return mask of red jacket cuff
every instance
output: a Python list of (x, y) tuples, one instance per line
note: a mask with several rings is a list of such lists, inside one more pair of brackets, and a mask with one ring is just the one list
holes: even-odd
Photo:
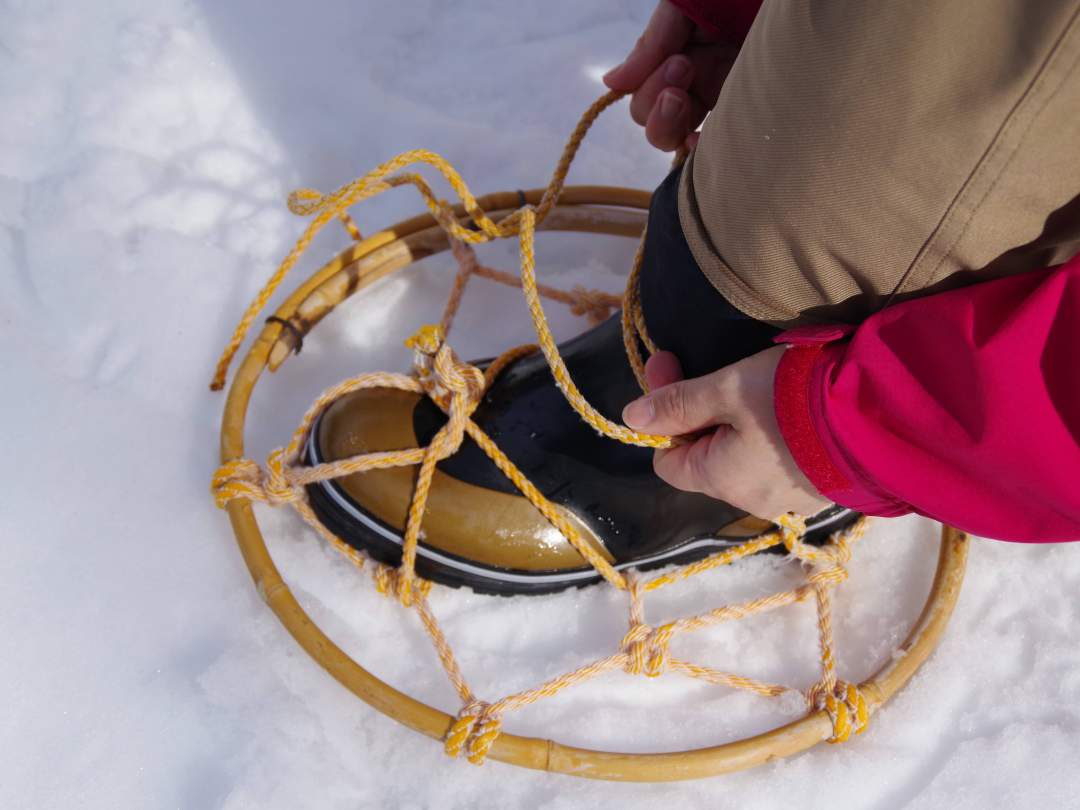
[(824, 408), (827, 368), (846, 349), (843, 344), (828, 344), (848, 335), (854, 328), (845, 326), (825, 326), (794, 329), (777, 336), (776, 342), (790, 344), (777, 367), (774, 385), (774, 407), (780, 431), (795, 462), (820, 494), (836, 503), (870, 515), (897, 516), (913, 511), (911, 506), (900, 502), (879, 488), (857, 466), (853, 465), (828, 431)]
[(764, 0), (667, 0), (708, 33), (736, 43), (742, 43), (746, 36)]

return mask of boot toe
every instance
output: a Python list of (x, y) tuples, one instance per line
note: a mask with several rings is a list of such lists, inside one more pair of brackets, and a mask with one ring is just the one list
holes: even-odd
[[(496, 491), (460, 480), (436, 468), (422, 524), (422, 544), (431, 551), (479, 565), (508, 571), (555, 572), (589, 568), (583, 557), (523, 496)], [(384, 389), (368, 389), (352, 393), (334, 403), (320, 419), (308, 450), (311, 461), (335, 461), (359, 454), (417, 447), (413, 415), (422, 398), (413, 393)], [(400, 560), (400, 546), (418, 468), (407, 466), (357, 473), (314, 486), (324, 513), (329, 504), (338, 514), (334, 524), (351, 524), (350, 530), (338, 534), (355, 545), (368, 546), (372, 532), (396, 546), (396, 561), (393, 548), (380, 555), (392, 564)], [(611, 562), (612, 557), (596, 534), (568, 508), (555, 506), (585, 540)], [(359, 532), (365, 538), (354, 543)]]

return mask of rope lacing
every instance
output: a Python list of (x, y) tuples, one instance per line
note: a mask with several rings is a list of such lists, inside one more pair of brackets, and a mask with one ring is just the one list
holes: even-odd
[[(610, 92), (588, 108), (571, 137), (538, 206), (524, 205), (497, 223), (487, 216), (455, 170), (438, 155), (421, 150), (405, 153), (329, 195), (302, 189), (289, 197), (290, 211), (315, 218), (245, 313), (219, 363), (212, 388), (222, 387), (228, 366), (252, 322), (320, 228), (336, 216), (357, 240), (361, 233), (345, 210), (357, 202), (406, 183), (417, 187), (432, 214), (446, 232), (459, 269), (440, 324), (423, 327), (406, 342), (415, 353), (412, 374), (371, 373), (358, 375), (325, 391), (309, 408), (287, 446), (271, 452), (265, 471), (246, 457), (226, 461), (213, 476), (212, 491), (219, 507), (254, 501), (275, 505), (288, 504), (332, 546), (360, 568), (367, 557), (335, 535), (317, 519), (307, 499), (307, 485), (379, 469), (419, 466), (403, 533), (401, 566), (374, 565), (372, 573), (377, 590), (416, 610), (463, 705), (444, 736), (447, 753), (480, 765), (497, 742), (504, 714), (612, 670), (655, 677), (673, 672), (771, 698), (793, 691), (788, 688), (671, 657), (669, 644), (676, 635), (815, 598), (822, 677), (802, 694), (810, 711), (825, 711), (833, 727), (828, 741), (841, 742), (866, 728), (871, 708), (858, 686), (837, 679), (831, 620), (831, 590), (846, 579), (852, 544), (866, 531), (865, 517), (818, 548), (804, 542), (805, 520), (792, 514), (778, 517), (776, 529), (699, 561), (647, 579), (617, 571), (534, 486), (470, 416), (502, 369), (538, 347), (520, 346), (503, 353), (483, 371), (457, 358), (446, 339), (468, 281), (475, 275), (522, 288), (542, 351), (562, 393), (583, 419), (601, 433), (624, 443), (653, 447), (669, 447), (671, 438), (634, 432), (603, 417), (585, 400), (568, 375), (540, 303), (541, 296), (557, 300), (592, 322), (602, 320), (619, 301), (614, 296), (578, 288), (569, 293), (536, 282), (534, 230), (557, 203), (569, 166), (586, 131), (600, 112), (620, 97)], [(491, 702), (478, 699), (469, 687), (427, 600), (432, 583), (415, 575), (415, 561), (435, 465), (458, 450), (467, 434), (518, 489), (604, 579), (629, 595), (629, 627), (616, 652), (531, 688)], [(370, 388), (394, 389), (431, 397), (448, 418), (426, 447), (374, 452), (311, 466), (301, 464), (303, 450), (317, 417), (344, 395)], [(805, 585), (654, 626), (645, 623), (644, 594), (779, 544), (808, 568)], [(647, 390), (639, 343), (655, 353), (641, 313), (638, 285), (644, 241), (642, 234), (623, 298), (622, 326), (627, 357), (643, 390)], [(507, 236), (518, 236), (521, 250), (521, 278), (479, 264), (472, 245)], [(431, 164), (446, 178), (462, 202), (470, 223), (463, 226), (446, 202), (435, 198), (423, 177), (392, 173), (414, 162)]]

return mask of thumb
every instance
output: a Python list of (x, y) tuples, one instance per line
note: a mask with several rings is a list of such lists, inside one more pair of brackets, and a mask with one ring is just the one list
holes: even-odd
[(682, 435), (720, 424), (725, 411), (716, 377), (712, 375), (672, 383), (630, 403), (623, 411), (623, 420), (630, 428), (666, 435)]

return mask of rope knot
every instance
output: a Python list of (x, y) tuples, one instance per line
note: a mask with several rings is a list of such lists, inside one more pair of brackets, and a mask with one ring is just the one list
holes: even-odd
[[(804, 517), (790, 512), (776, 519), (784, 546), (790, 554), (803, 562), (813, 566), (819, 566), (830, 571), (839, 565), (837, 552), (833, 546), (820, 548), (807, 544), (804, 540), (806, 529), (806, 522)], [(834, 578), (840, 575), (831, 573), (826, 576), (831, 581), (841, 581)], [(846, 577), (846, 572), (842, 575)]]
[(406, 340), (405, 345), (415, 351), (414, 366), (418, 378), (428, 395), (443, 406), (456, 397), (463, 398), (470, 412), (479, 402), (486, 385), (483, 373), (471, 364), (461, 361), (445, 341), (445, 333), (441, 326), (429, 324), (421, 327), (413, 336)]
[(631, 572), (626, 579), (626, 585), (630, 600), (629, 629), (622, 639), (621, 649), (627, 657), (623, 669), (629, 674), (644, 674), (649, 677), (656, 677), (662, 674), (668, 660), (668, 647), (675, 630), (674, 625), (667, 624), (657, 628), (653, 628), (646, 624), (644, 618), (644, 608), (643, 585), (638, 575)]
[(621, 645), (623, 652), (628, 656), (624, 669), (628, 674), (643, 674), (649, 677), (658, 677), (663, 673), (668, 661), (668, 646), (673, 633), (672, 625), (663, 625), (657, 628), (641, 623), (632, 626), (623, 638)]
[(501, 732), (501, 718), (486, 701), (475, 701), (462, 708), (457, 717), (448, 730), (444, 743), (444, 750), (450, 757), (456, 757), (464, 751), (469, 762), (475, 765), (483, 764), (490, 749)]
[(257, 490), (259, 480), (261, 476), (261, 471), (258, 466), (252, 459), (240, 458), (222, 464), (214, 473), (211, 484), (211, 492), (218, 508), (224, 508), (231, 501), (235, 499), (251, 499)]
[(594, 326), (600, 324), (609, 317), (615, 307), (609, 295), (596, 290), (591, 290), (576, 284), (570, 291), (575, 300), (570, 309), (575, 316), (586, 316), (589, 323)]
[(838, 585), (848, 579), (848, 572), (844, 565), (852, 558), (851, 541), (857, 539), (865, 529), (865, 520), (861, 520), (852, 526), (832, 534), (827, 544), (819, 548), (804, 542), (805, 519), (800, 516), (789, 513), (780, 517), (776, 521), (779, 527), (783, 543), (790, 554), (809, 566), (812, 570), (808, 577), (808, 581), (818, 587), (830, 587)]
[(304, 495), (303, 488), (289, 480), (285, 463), (285, 451), (283, 447), (271, 452), (267, 462), (267, 474), (262, 485), (267, 497), (267, 502), (273, 505), (295, 502), (302, 499)]
[(827, 740), (831, 743), (842, 743), (849, 739), (852, 734), (860, 734), (867, 728), (869, 721), (869, 707), (864, 694), (856, 685), (840, 680), (831, 692), (827, 692), (821, 683), (812, 688), (807, 696), (813, 709), (825, 709), (833, 725), (833, 734)]
[(266, 473), (254, 461), (245, 458), (235, 459), (220, 466), (212, 478), (211, 491), (219, 508), (224, 508), (230, 501), (238, 499), (251, 500), (277, 505), (296, 502), (304, 498), (303, 487), (290, 480), (285, 462), (285, 450), (280, 448), (269, 455)]
[(806, 531), (806, 522), (803, 516), (788, 512), (777, 518), (776, 522), (781, 533), (782, 540), (789, 553), (798, 556), (804, 547), (802, 539)]
[(372, 573), (373, 579), (377, 592), (384, 596), (394, 595), (402, 602), (405, 607), (411, 607), (416, 600), (415, 593), (419, 593), (422, 598), (427, 598), (432, 588), (432, 581), (417, 577), (407, 578), (400, 569), (386, 565), (379, 564), (374, 567)]

